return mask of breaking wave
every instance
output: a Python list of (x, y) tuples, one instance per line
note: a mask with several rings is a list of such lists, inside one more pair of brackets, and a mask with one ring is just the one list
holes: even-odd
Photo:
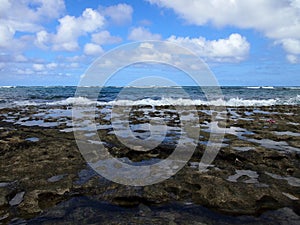
[(30, 105), (89, 105), (96, 104), (99, 106), (112, 106), (116, 105), (121, 106), (149, 105), (156, 106), (163, 106), (172, 105), (185, 106), (194, 105), (231, 106), (261, 106), (284, 105), (300, 105), (300, 95), (297, 96), (286, 100), (277, 98), (278, 99), (267, 99), (263, 100), (235, 98), (232, 98), (228, 100), (219, 99), (210, 101), (208, 101), (197, 99), (191, 100), (193, 99), (171, 98), (163, 98), (158, 100), (156, 99), (147, 98), (139, 100), (117, 100), (105, 102), (103, 101), (94, 101), (84, 97), (70, 97), (66, 99), (58, 101), (42, 103), (39, 103), (31, 101), (25, 101), (15, 102), (15, 105), (21, 106)]

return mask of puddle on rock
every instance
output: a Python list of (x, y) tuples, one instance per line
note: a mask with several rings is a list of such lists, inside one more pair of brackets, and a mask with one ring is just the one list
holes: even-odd
[(16, 206), (20, 204), (23, 200), (23, 199), (25, 192), (20, 192), (16, 194), (9, 202), (10, 206)]
[(267, 148), (268, 149), (272, 149), (282, 151), (287, 151), (291, 152), (296, 151), (294, 152), (299, 152), (300, 150), (299, 148), (291, 147), (287, 142), (283, 141), (275, 141), (268, 139), (244, 139), (247, 141), (259, 144), (263, 147)]
[(233, 147), (234, 150), (244, 152), (254, 150), (256, 149), (253, 147)]
[(296, 187), (300, 187), (300, 179), (295, 177), (289, 176), (284, 177), (284, 176), (279, 175), (267, 172), (264, 173), (271, 177), (278, 180), (285, 180), (287, 181), (289, 185)]
[(238, 182), (240, 178), (244, 177), (242, 176), (248, 177), (244, 179), (246, 180), (241, 181), (244, 183), (253, 184), (259, 183), (258, 180), (259, 175), (258, 175), (256, 171), (248, 170), (236, 170), (236, 174), (232, 175), (227, 178), (228, 181), (233, 182)]
[(35, 137), (32, 137), (24, 139), (27, 141), (34, 142), (38, 142), (39, 140), (39, 138)]
[(11, 183), (5, 182), (0, 182), (0, 188), (9, 186)]
[(298, 133), (287, 131), (282, 132), (276, 131), (274, 131), (274, 134), (282, 136), (280, 135), (286, 135), (291, 136), (300, 137), (300, 133)]
[(47, 181), (53, 183), (58, 181), (62, 179), (67, 175), (65, 174), (60, 174), (62, 175), (58, 175), (50, 177)]

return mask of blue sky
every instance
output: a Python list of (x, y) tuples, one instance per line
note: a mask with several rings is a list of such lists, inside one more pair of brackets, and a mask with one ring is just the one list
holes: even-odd
[[(88, 67), (95, 59), (118, 46), (135, 41), (153, 40), (170, 41), (189, 49), (206, 62), (221, 85), (244, 85), (249, 86), (284, 85), (295, 86), (300, 85), (300, 0), (257, 0), (249, 1), (227, 0), (127, 0), (122, 1), (110, 0), (30, 0), (0, 0), (0, 85), (77, 85)], [(142, 73), (131, 68), (122, 72), (129, 76), (135, 73)], [(116, 85), (123, 85), (127, 81), (115, 78)], [(183, 75), (181, 85), (189, 85), (189, 81)], [(159, 67), (148, 73), (158, 73), (157, 76), (161, 75)], [(162, 73), (167, 73), (165, 67)]]

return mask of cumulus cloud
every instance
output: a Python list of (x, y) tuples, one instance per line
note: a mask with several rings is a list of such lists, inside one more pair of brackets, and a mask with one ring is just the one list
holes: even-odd
[(18, 31), (25, 32), (34, 32), (38, 31), (41, 27), (40, 22), (46, 20), (59, 18), (65, 10), (65, 5), (63, 0), (55, 0), (51, 1), (45, 0), (41, 0), (29, 1), (31, 0), (15, 1), (1, 0), (0, 5), (0, 15), (1, 13), (0, 22), (1, 26), (6, 26), (7, 30), (13, 31), (14, 32)]
[(33, 32), (39, 29), (41, 21), (51, 19), (55, 19), (60, 17), (65, 10), (64, 0), (51, 0), (53, 1), (45, 0), (27, 0), (17, 1), (1, 0), (0, 9), (1, 18), (1, 22), (5, 22), (5, 24), (15, 30), (20, 31)]
[(57, 68), (58, 66), (58, 64), (56, 63), (48, 63), (47, 65), (46, 63), (46, 68), (49, 69), (51, 69), (52, 70)]
[(100, 45), (99, 45), (92, 43), (89, 43), (85, 44), (84, 48), (84, 52), (86, 55), (93, 56), (100, 56), (103, 52), (103, 50)]
[(283, 1), (265, 0), (240, 1), (234, 0), (216, 0), (212, 1), (200, 0), (189, 1), (188, 5), (185, 0), (175, 0), (171, 1), (165, 0), (146, 0), (152, 4), (155, 4), (161, 7), (173, 9), (176, 14), (187, 22), (193, 24), (201, 26), (207, 24), (212, 24), (218, 27), (227, 26), (232, 26), (240, 28), (254, 29), (260, 31), (267, 37), (273, 39), (277, 43), (282, 44), (288, 54), (294, 54), (294, 50), (288, 47), (287, 46), (285, 39), (293, 39), (299, 41), (300, 39), (300, 0), (287, 0)]
[(46, 67), (42, 64), (33, 64), (32, 67), (34, 71), (38, 71), (39, 72), (44, 70), (45, 68)]
[(182, 37), (171, 36), (168, 40), (175, 43), (187, 48), (194, 52), (201, 57), (212, 61), (227, 62), (238, 62), (244, 60), (247, 56), (249, 52), (250, 46), (245, 37), (243, 37), (239, 34), (231, 34), (228, 38), (224, 39), (214, 40), (207, 40), (203, 37), (196, 38)]
[(0, 24), (0, 47), (6, 47), (13, 38), (15, 31), (12, 27), (8, 26), (7, 26), (4, 24)]
[(6, 11), (9, 10), (11, 7), (12, 3), (8, 0), (1, 0), (0, 8), (0, 12), (2, 16), (3, 15), (8, 12)]
[(51, 35), (44, 30), (43, 30), (41, 31), (40, 31), (36, 33), (36, 37), (34, 42), (36, 46), (42, 49), (47, 49), (51, 39)]
[[(34, 47), (33, 44), (42, 50), (63, 51), (73, 52), (81, 49), (85, 55), (81, 56), (85, 59), (87, 55), (96, 55), (104, 52), (101, 45), (118, 43), (122, 41), (121, 37), (113, 36), (108, 32), (102, 29), (110, 23), (121, 25), (131, 21), (133, 10), (131, 6), (127, 4), (121, 4), (95, 9), (87, 8), (78, 16), (66, 15), (65, 0), (24, 0), (20, 1), (8, 0), (0, 0), (0, 50), (7, 62), (24, 62), (28, 59), (21, 57), (26, 49)], [(85, 45), (78, 42), (79, 38), (84, 36), (90, 38), (89, 43)], [(44, 69), (57, 69), (60, 65), (50, 64), (44, 65)], [(36, 65), (30, 64), (30, 71), (37, 71), (42, 69), (40, 65)], [(53, 28), (47, 23), (57, 22), (56, 30), (47, 30)]]
[[(59, 24), (57, 28), (56, 33), (49, 33), (43, 29), (36, 33), (35, 42), (36, 46), (42, 49), (46, 49), (52, 46), (52, 49), (56, 51), (74, 51), (79, 50), (78, 38), (85, 35), (91, 34), (91, 41), (96, 44), (100, 45), (118, 43), (123, 40), (119, 37), (113, 36), (107, 31), (101, 31), (107, 23), (108, 18), (115, 23), (121, 24), (130, 21), (132, 14), (133, 10), (130, 5), (124, 4), (120, 4), (108, 7), (99, 10), (95, 10), (90, 8), (85, 9), (81, 15), (77, 17), (73, 16), (67, 15), (63, 17), (58, 20)], [(90, 50), (87, 50), (89, 53), (91, 48), (87, 47)], [(97, 48), (99, 53), (99, 45)]]
[[(0, 46), (6, 50), (10, 50), (11, 48), (15, 51), (17, 47), (15, 44), (18, 40), (14, 38), (16, 32), (26, 32), (33, 33), (41, 29), (42, 29), (41, 22), (46, 21), (50, 19), (55, 19), (61, 16), (65, 9), (64, 0), (55, 0), (51, 1), (45, 0), (39, 0), (31, 1), (29, 0), (17, 1), (1, 0), (0, 5)], [(10, 45), (8, 44), (14, 41), (14, 45)]]
[[(49, 21), (58, 19), (65, 11), (65, 7), (64, 0), (55, 0), (51, 1), (45, 0), (24, 0), (20, 1), (4, 0), (0, 0), (0, 51), (2, 55), (4, 55), (6, 67), (9, 71), (13, 71), (17, 72), (16, 67), (19, 67), (25, 62), (31, 61), (23, 55), (25, 50), (34, 43), (34, 37), (35, 33), (43, 29), (43, 24), (49, 22)], [(18, 72), (25, 74), (29, 74), (32, 69), (31, 67), (26, 70), (21, 68)], [(42, 40), (42, 35), (39, 40), (43, 44), (47, 40)], [(19, 63), (16, 65), (11, 63)]]
[(288, 52), (292, 54), (300, 54), (300, 40), (294, 39), (283, 39), (281, 42), (284, 49)]
[(18, 56), (17, 54), (14, 58), (14, 61), (19, 62), (27, 62), (28, 60), (24, 55), (20, 54)]
[(110, 18), (111, 21), (116, 24), (124, 24), (129, 22), (132, 20), (132, 16), (133, 10), (131, 6), (127, 4), (120, 4), (116, 5), (110, 6), (103, 10), (104, 15)]
[(161, 39), (161, 35), (159, 34), (154, 34), (152, 33), (147, 29), (143, 27), (137, 27), (132, 29), (128, 36), (128, 39), (134, 41), (152, 40), (159, 40)]
[(86, 8), (80, 17), (76, 17), (68, 15), (58, 20), (60, 24), (57, 29), (57, 33), (53, 37), (53, 42), (54, 44), (53, 49), (59, 51), (65, 50), (68, 51), (74, 51), (79, 48), (77, 40), (80, 36), (92, 32), (96, 31), (102, 27), (103, 27), (105, 19), (99, 12), (90, 8)]
[(17, 70), (16, 68), (16, 73), (22, 75), (30, 75), (34, 74), (34, 71), (32, 69), (28, 68), (18, 68)]
[(111, 36), (110, 32), (105, 30), (97, 33), (92, 34), (92, 41), (97, 44), (101, 45), (106, 44), (112, 44), (119, 43), (123, 40), (121, 39), (123, 38), (115, 36)]
[(17, 54), (15, 55), (2, 53), (1, 55), (0, 53), (0, 62), (4, 63), (8, 64), (6, 63), (17, 62), (27, 62), (28, 60), (25, 56), (21, 54)]

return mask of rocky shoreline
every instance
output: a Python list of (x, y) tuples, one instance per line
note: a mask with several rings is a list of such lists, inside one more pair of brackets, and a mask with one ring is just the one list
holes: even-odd
[[(299, 127), (300, 119), (300, 106), (238, 107), (227, 108), (227, 123), (219, 121), (218, 126), (226, 131), (222, 147), (212, 165), (204, 172), (199, 172), (197, 165), (202, 157), (209, 134), (209, 125), (213, 113), (208, 113), (206, 106), (197, 107), (201, 129), (199, 143), (193, 156), (181, 171), (164, 182), (144, 187), (132, 187), (114, 183), (96, 174), (86, 163), (77, 147), (71, 127), (70, 107), (60, 106), (55, 108), (30, 106), (23, 108), (12, 108), (0, 109), (0, 224), (52, 224), (55, 220), (55, 224), (97, 224), (97, 220), (109, 224), (171, 224), (232, 224), (236, 223), (255, 224), (268, 220), (272, 224), (298, 224), (300, 220), (300, 136)], [(174, 149), (175, 142), (168, 142), (149, 152), (136, 152), (118, 144), (107, 119), (102, 114), (97, 121), (108, 128), (97, 131), (115, 157), (135, 162), (166, 158)], [(177, 128), (177, 116), (169, 107), (157, 108), (152, 112), (156, 117), (162, 109), (170, 114), (169, 126)], [(145, 122), (138, 118), (146, 118), (137, 108), (132, 124), (141, 124)], [(147, 135), (147, 131), (137, 128), (136, 132), (142, 135)]]

